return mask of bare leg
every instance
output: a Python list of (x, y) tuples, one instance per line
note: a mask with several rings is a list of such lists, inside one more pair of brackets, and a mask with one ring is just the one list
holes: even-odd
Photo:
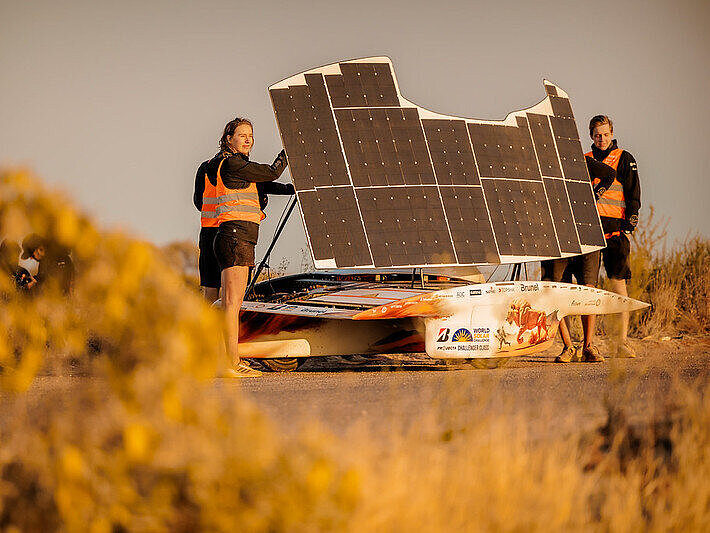
[(595, 334), (595, 315), (582, 315), (581, 319), (583, 327), (584, 339), (584, 346), (590, 346), (593, 342)]
[(206, 301), (210, 304), (214, 303), (219, 297), (219, 293), (220, 289), (219, 288), (205, 287), (201, 287), (203, 296)]
[[(623, 296), (628, 296), (626, 282), (624, 279), (609, 279), (612, 291)], [(622, 344), (626, 342), (629, 319), (629, 312), (622, 312), (620, 318), (621, 318), (619, 339)]]
[(248, 271), (248, 266), (234, 266), (222, 270), (222, 282), (224, 306), (226, 318), (226, 341), (227, 354), (231, 358), (233, 366), (239, 365), (240, 361), (238, 350), (239, 328), (239, 311), (243, 301), (247, 285)]
[(564, 317), (561, 321), (560, 319), (559, 328), (560, 336), (562, 340), (565, 347), (572, 347), (572, 342), (569, 329), (568, 323), (569, 317)]
[[(595, 335), (595, 319), (596, 315), (582, 315), (581, 318), (583, 329), (583, 333), (584, 337), (583, 344), (586, 347), (592, 345)], [(597, 286), (593, 284), (589, 284), (587, 286), (595, 288)]]

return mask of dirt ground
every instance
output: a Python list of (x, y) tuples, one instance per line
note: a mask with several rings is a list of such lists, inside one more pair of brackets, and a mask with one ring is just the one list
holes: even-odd
[[(675, 400), (669, 393), (674, 382), (689, 386), (705, 385), (710, 378), (710, 336), (687, 336), (682, 338), (633, 340), (639, 356), (634, 359), (608, 359), (603, 363), (579, 363), (557, 364), (552, 361), (560, 349), (559, 343), (542, 353), (509, 360), (500, 368), (479, 368), (463, 363), (449, 365), (409, 355), (382, 356), (374, 359), (329, 357), (309, 360), (297, 371), (289, 373), (265, 373), (259, 378), (239, 380), (214, 379), (213, 394), (226, 399), (241, 393), (258, 405), (281, 431), (289, 433), (313, 424), (336, 434), (345, 435), (356, 429), (365, 429), (373, 434), (384, 436), (423, 424), (423, 417), (439, 419), (428, 421), (429, 426), (457, 419), (494, 419), (519, 425), (535, 439), (599, 427), (605, 420), (608, 401), (621, 406), (631, 421), (640, 424), (664, 416)], [(50, 391), (61, 390), (69, 394), (76, 387), (97, 379), (88, 374), (72, 375), (54, 373), (37, 377), (29, 392), (30, 397), (38, 400)], [(602, 354), (608, 352), (609, 342), (602, 339), (599, 343)]]
[[(710, 336), (633, 342), (639, 353), (636, 359), (609, 359), (604, 363), (552, 363), (560, 348), (557, 344), (543, 353), (510, 360), (502, 367), (493, 369), (476, 368), (469, 365), (435, 366), (403, 356), (394, 356), (357, 364), (334, 359), (309, 361), (299, 371), (288, 374), (272, 374), (237, 384), (223, 380), (216, 382), (216, 389), (222, 395), (235, 388), (241, 389), (270, 415), (278, 425), (289, 431), (313, 421), (339, 433), (362, 424), (379, 433), (395, 426), (407, 427), (418, 422), (421, 412), (458, 410), (472, 412), (481, 417), (494, 417), (521, 421), (533, 435), (542, 436), (549, 432), (570, 432), (598, 426), (606, 416), (605, 402), (620, 402), (631, 421), (642, 422), (661, 415), (671, 401), (668, 392), (674, 380), (690, 385), (707, 383), (710, 378)], [(609, 342), (601, 340), (600, 347), (603, 354)]]

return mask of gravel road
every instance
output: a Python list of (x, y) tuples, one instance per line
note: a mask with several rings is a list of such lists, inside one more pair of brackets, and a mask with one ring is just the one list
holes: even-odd
[(386, 434), (392, 427), (407, 428), (433, 413), (449, 417), (455, 412), (471, 417), (485, 417), (522, 422), (533, 436), (544, 438), (547, 433), (571, 432), (598, 427), (606, 418), (605, 401), (611, 401), (622, 406), (633, 423), (641, 423), (664, 414), (666, 407), (674, 401), (669, 392), (674, 379), (688, 385), (709, 383), (710, 377), (710, 336), (662, 341), (636, 341), (639, 357), (632, 359), (609, 359), (604, 363), (585, 363), (556, 364), (552, 361), (561, 348), (555, 346), (546, 352), (510, 361), (501, 368), (481, 369), (468, 366), (439, 367), (407, 357), (391, 357), (359, 364), (337, 358), (310, 360), (297, 371), (290, 373), (265, 373), (263, 377), (240, 381), (216, 380), (216, 393), (225, 395), (234, 390), (242, 390), (265, 411), (285, 431), (293, 431), (314, 421), (335, 433), (345, 434), (353, 427), (364, 426), (375, 433)]

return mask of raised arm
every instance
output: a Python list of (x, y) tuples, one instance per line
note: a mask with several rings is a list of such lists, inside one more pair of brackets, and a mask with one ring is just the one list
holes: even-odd
[(248, 160), (237, 154), (229, 157), (223, 162), (221, 170), (221, 176), (224, 183), (227, 187), (234, 188), (239, 188), (245, 181), (258, 183), (263, 182), (270, 182), (276, 180), (283, 172), (287, 165), (287, 159), (284, 151), (282, 150), (271, 165), (256, 163)]
[(597, 201), (612, 184), (616, 177), (616, 171), (611, 167), (586, 155), (585, 158), (592, 183), (596, 179), (601, 180), (597, 185), (593, 186), (594, 190), (595, 198)]

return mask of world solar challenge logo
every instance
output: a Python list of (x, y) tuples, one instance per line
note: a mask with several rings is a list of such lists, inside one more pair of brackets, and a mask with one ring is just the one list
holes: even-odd
[(440, 328), (437, 338), (437, 350), (444, 352), (486, 352), (489, 348), (489, 328), (475, 328), (473, 331), (464, 327), (456, 328), (451, 334), (451, 328)]
[(473, 337), (469, 330), (465, 328), (460, 328), (456, 330), (452, 336), (452, 342), (472, 342)]

